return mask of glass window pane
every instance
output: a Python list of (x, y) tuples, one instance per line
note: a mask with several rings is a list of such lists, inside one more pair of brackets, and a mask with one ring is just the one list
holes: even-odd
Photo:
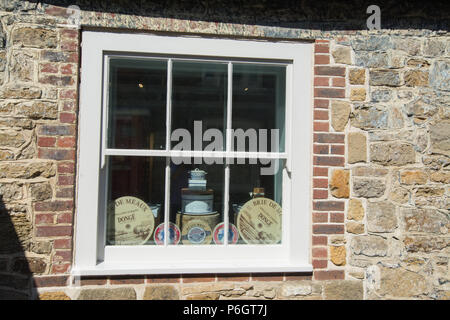
[[(179, 245), (208, 245), (221, 244), (220, 239), (214, 236), (214, 232), (216, 227), (220, 228), (220, 224), (223, 220), (224, 168), (224, 164), (199, 165), (195, 165), (192, 158), (188, 158), (183, 161), (192, 163), (180, 163), (181, 158), (175, 158), (171, 165), (171, 197), (170, 221), (176, 224), (179, 228), (181, 232), (181, 240)], [(219, 159), (223, 163), (223, 159)]]
[(154, 239), (154, 231), (160, 223), (164, 222), (165, 176), (165, 170), (166, 162), (165, 158), (147, 157), (136, 157), (110, 156), (107, 160), (108, 175), (107, 180), (107, 239), (106, 243), (109, 245), (150, 245), (155, 244)]
[(249, 164), (248, 158), (246, 164), (236, 164), (230, 165), (230, 202), (229, 219), (238, 230), (239, 235), (238, 244), (276, 244), (281, 243), (282, 233), (281, 225), (282, 219), (282, 169), (284, 165), (284, 160), (270, 160), (270, 164), (264, 165), (259, 162), (256, 164)]
[[(172, 132), (177, 129), (186, 129), (191, 136), (190, 147), (185, 149), (196, 150), (200, 148), (194, 148), (194, 139), (199, 139), (202, 150), (211, 143), (217, 142), (218, 144), (214, 151), (223, 151), (224, 139), (216, 142), (214, 137), (209, 141), (203, 141), (203, 133), (209, 129), (218, 129), (221, 133), (222, 139), (226, 121), (227, 95), (227, 64), (223, 63), (174, 61), (172, 71)], [(172, 147), (178, 145), (179, 141), (172, 141)], [(200, 134), (194, 134), (194, 124)], [(200, 121), (195, 124), (194, 121)]]
[(167, 61), (162, 61), (147, 59), (127, 59), (111, 58), (110, 65), (108, 119), (108, 148), (139, 149), (165, 149), (166, 139), (166, 112), (167, 80)]
[[(286, 66), (271, 66), (252, 64), (233, 64), (233, 93), (232, 126), (233, 130), (242, 129), (243, 131), (252, 130), (259, 136), (259, 129), (267, 129), (267, 138), (265, 141), (258, 138), (258, 145), (252, 144), (256, 147), (257, 145), (260, 151), (284, 152), (285, 120)], [(252, 148), (251, 142), (245, 142), (245, 150), (239, 149), (239, 142), (235, 140), (234, 145), (234, 151), (258, 151)], [(267, 146), (264, 151), (259, 148), (261, 143)], [(278, 151), (276, 144), (271, 142), (272, 138), (279, 143)], [(278, 131), (271, 130), (276, 128)]]

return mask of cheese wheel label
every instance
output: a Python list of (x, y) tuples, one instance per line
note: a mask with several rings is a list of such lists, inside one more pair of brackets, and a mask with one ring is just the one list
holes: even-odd
[(212, 240), (212, 232), (209, 224), (199, 219), (195, 219), (189, 221), (183, 225), (182, 230), (182, 243), (185, 244), (191, 245), (210, 244)]
[[(181, 234), (180, 230), (177, 225), (171, 222), (169, 222), (168, 231), (169, 235), (168, 242), (169, 245), (176, 245), (180, 242)], [(154, 234), (154, 239), (155, 243), (159, 245), (163, 245), (164, 243), (164, 223), (160, 223), (156, 228)]]
[[(214, 229), (213, 234), (213, 239), (215, 244), (219, 244), (219, 245), (224, 243), (225, 223), (223, 222), (217, 225)], [(237, 229), (235, 225), (230, 223), (229, 225), (228, 238), (228, 244), (236, 244), (238, 240), (239, 236), (238, 230)]]
[(281, 242), (281, 236), (282, 208), (273, 200), (266, 198), (254, 198), (245, 203), (243, 207), (240, 209), (237, 220), (237, 228), (242, 239), (248, 244), (275, 244)]
[(147, 242), (151, 236), (153, 232), (155, 221), (152, 211), (148, 205), (143, 201), (135, 197), (125, 196), (112, 201), (108, 207), (107, 212), (108, 216), (107, 239), (109, 244), (122, 245), (141, 245)]

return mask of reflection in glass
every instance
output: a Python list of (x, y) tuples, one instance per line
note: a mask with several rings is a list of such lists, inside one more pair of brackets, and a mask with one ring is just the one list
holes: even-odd
[(108, 148), (141, 149), (165, 149), (166, 139), (166, 114), (167, 62), (148, 59), (129, 59), (111, 58), (110, 63), (109, 97), (108, 104)]
[(107, 161), (108, 173), (107, 184), (107, 244), (112, 245), (143, 245), (154, 244), (153, 233), (156, 227), (164, 221), (164, 192), (165, 170), (166, 161), (164, 158), (111, 156)]
[[(232, 129), (255, 130), (257, 135), (259, 129), (268, 129), (267, 146), (267, 151), (278, 152), (275, 145), (271, 145), (270, 129), (279, 129), (279, 151), (284, 152), (285, 118), (286, 66), (270, 66), (251, 64), (233, 64), (233, 96), (232, 125)], [(236, 150), (237, 144), (236, 142), (234, 151), (257, 151), (249, 149), (248, 141), (244, 150)]]
[(170, 187), (171, 191), (170, 197), (171, 201), (170, 216), (170, 221), (175, 223), (181, 231), (181, 240), (179, 245), (202, 245), (215, 244), (214, 237), (214, 230), (219, 223), (223, 221), (223, 203), (224, 181), (224, 165), (197, 165), (181, 164), (177, 165), (171, 162), (171, 183)]
[(230, 165), (230, 197), (229, 220), (239, 229), (239, 237), (238, 244), (274, 244), (281, 243), (281, 228), (282, 214), (281, 210), (282, 200), (282, 176), (283, 160), (272, 160), (269, 166), (275, 169), (268, 171), (274, 173), (270, 175), (261, 174), (261, 169), (268, 166), (257, 164), (236, 164)]
[[(227, 64), (223, 63), (174, 61), (172, 71), (172, 131), (179, 129), (186, 129), (194, 140), (194, 121), (201, 121), (200, 136), (200, 141), (202, 141), (202, 134), (209, 129), (219, 129), (223, 134), (226, 123), (227, 91)], [(212, 142), (204, 141), (201, 147), (202, 150)], [(178, 144), (178, 141), (172, 142), (172, 147)], [(193, 141), (191, 150), (195, 150)]]

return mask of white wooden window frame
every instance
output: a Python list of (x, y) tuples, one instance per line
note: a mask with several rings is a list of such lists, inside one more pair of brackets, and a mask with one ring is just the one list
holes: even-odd
[[(311, 226), (311, 185), (312, 79), (313, 48), (311, 43), (295, 42), (278, 42), (247, 40), (207, 38), (188, 36), (170, 36), (82, 31), (82, 46), (79, 121), (79, 146), (76, 213), (75, 226), (75, 257), (72, 273), (76, 275), (163, 274), (194, 273), (312, 272), (310, 252)], [(111, 55), (131, 55), (144, 58), (149, 55), (156, 57), (169, 57), (168, 74), (171, 74), (171, 58), (195, 59), (228, 61), (228, 75), (232, 70), (232, 61), (242, 62), (253, 61), (272, 64), (277, 63), (287, 64), (286, 98), (285, 151), (278, 153), (264, 153), (263, 158), (286, 159), (283, 171), (283, 196), (282, 243), (275, 245), (233, 245), (171, 246), (166, 243), (162, 246), (105, 246), (104, 188), (100, 184), (106, 155), (148, 156), (166, 156), (168, 165), (171, 156), (232, 157), (261, 157), (260, 153), (242, 152), (230, 152), (230, 131), (227, 131), (226, 150), (222, 152), (170, 151), (171, 80), (168, 76), (166, 150), (130, 150), (106, 149), (106, 112), (107, 98), (108, 60)], [(228, 223), (229, 166), (225, 166), (225, 178), (224, 221)], [(231, 99), (232, 77), (228, 76), (228, 101), (227, 128), (231, 128), (231, 117), (232, 103)], [(166, 190), (170, 187), (169, 164), (166, 168)], [(167, 205), (163, 216), (168, 221), (169, 210)], [(166, 203), (170, 195), (166, 192)]]

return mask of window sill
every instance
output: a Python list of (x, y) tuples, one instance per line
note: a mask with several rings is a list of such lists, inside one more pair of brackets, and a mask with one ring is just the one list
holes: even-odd
[(197, 261), (190, 263), (185, 261), (183, 264), (177, 263), (142, 264), (142, 263), (137, 264), (109, 263), (102, 262), (93, 267), (85, 266), (73, 266), (71, 273), (74, 276), (95, 276), (118, 275), (132, 275), (155, 274), (198, 274), (205, 273), (209, 274), (214, 273), (259, 273), (312, 272), (313, 270), (312, 265), (305, 263), (292, 263), (281, 261), (275, 263), (272, 261), (253, 261), (248, 263), (242, 262), (243, 263), (217, 262), (213, 263), (204, 261)]

